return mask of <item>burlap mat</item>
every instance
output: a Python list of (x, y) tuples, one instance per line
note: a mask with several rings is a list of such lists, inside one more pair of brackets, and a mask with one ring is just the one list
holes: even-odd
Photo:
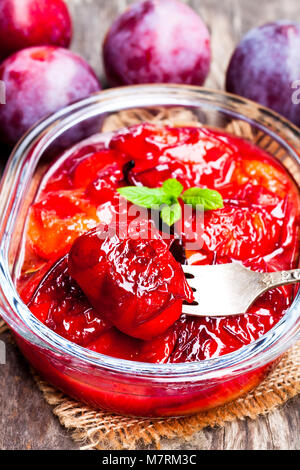
[[(142, 445), (153, 445), (159, 449), (161, 438), (177, 438), (186, 439), (196, 432), (206, 427), (221, 426), (227, 422), (248, 417), (253, 419), (259, 415), (265, 414), (300, 393), (300, 341), (284, 356), (279, 364), (263, 383), (245, 396), (223, 406), (197, 414), (191, 417), (158, 419), (141, 419), (120, 416), (92, 409), (68, 397), (51, 386), (44, 381), (32, 371), (35, 380), (45, 399), (53, 408), (53, 413), (58, 417), (61, 424), (71, 432), (74, 440), (80, 443), (83, 449), (134, 449)], [(142, 121), (161, 122), (172, 125), (200, 125), (197, 117), (189, 111), (180, 109), (166, 110), (158, 109), (153, 113), (143, 110), (126, 111), (111, 116), (105, 121), (104, 131), (110, 131)], [(253, 135), (250, 125), (241, 121), (234, 121), (227, 126), (227, 130), (237, 135), (241, 135), (258, 144), (272, 153), (276, 151), (278, 156), (278, 148), (273, 148), (274, 142), (264, 136), (262, 144), (261, 134)], [(0, 320), (0, 334), (7, 329), (5, 323)]]
[(139, 445), (154, 444), (158, 449), (162, 438), (179, 438), (186, 439), (196, 432), (206, 427), (221, 426), (236, 419), (254, 418), (266, 413), (290, 399), (300, 392), (300, 341), (282, 360), (279, 365), (260, 386), (250, 393), (229, 404), (207, 411), (203, 412), (191, 417), (173, 419), (137, 419), (119, 416), (93, 410), (67, 397), (37, 377), (35, 379), (47, 402), (53, 406), (53, 412), (59, 419), (62, 425), (71, 430), (73, 438), (81, 444), (83, 449), (134, 449)]

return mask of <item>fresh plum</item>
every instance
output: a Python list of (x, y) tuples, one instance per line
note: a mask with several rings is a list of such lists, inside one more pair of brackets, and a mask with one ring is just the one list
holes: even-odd
[(243, 39), (237, 47), (228, 66), (226, 82), (226, 90), (253, 100), (280, 113), (298, 125), (300, 125), (300, 108), (293, 99), (293, 83), (300, 79), (300, 24), (287, 21), (278, 21), (261, 26), (250, 31)]
[(70, 15), (64, 0), (1, 0), (0, 5), (0, 60), (4, 59), (13, 53), (27, 47), (41, 45), (54, 45), (64, 47), (68, 47), (70, 43), (72, 34), (72, 25)]
[(67, 105), (92, 93), (100, 90), (101, 86), (93, 70), (83, 58), (66, 49), (49, 46), (39, 46), (19, 51), (4, 61), (0, 67), (0, 80), (4, 80), (6, 87), (6, 105), (0, 105), (0, 139), (9, 144), (13, 144), (34, 124), (43, 117), (58, 110)]
[(176, 0), (147, 0), (132, 5), (126, 12), (116, 19), (107, 35), (103, 45), (103, 57), (107, 77), (111, 85), (120, 85), (144, 83), (180, 83), (202, 85), (208, 73), (210, 65), (210, 37), (206, 26), (198, 15), (189, 7)]

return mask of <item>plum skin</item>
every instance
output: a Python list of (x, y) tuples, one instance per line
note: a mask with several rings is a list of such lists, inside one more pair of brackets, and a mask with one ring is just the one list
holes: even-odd
[(226, 90), (257, 102), (281, 114), (299, 126), (300, 122), (300, 108), (297, 104), (293, 104), (292, 97), (294, 90), (292, 86), (293, 82), (300, 79), (300, 24), (288, 21), (280, 21), (269, 23), (253, 29), (244, 37), (232, 55), (227, 71), (226, 82)]
[(83, 58), (66, 49), (52, 46), (39, 46), (21, 50), (8, 58), (0, 65), (0, 80), (5, 81), (6, 91), (6, 104), (0, 105), (0, 140), (10, 145), (15, 144), (22, 135), (39, 120), (71, 103), (100, 90), (101, 86), (93, 70)]
[(103, 58), (107, 78), (111, 86), (147, 83), (181, 83), (199, 85), (203, 84), (209, 71), (211, 58), (210, 41), (210, 36), (207, 28), (200, 17), (189, 7), (176, 0), (146, 0), (132, 5), (128, 10), (116, 19), (107, 34), (103, 44)]
[(70, 44), (72, 36), (72, 23), (68, 8), (63, 0), (1, 0), (0, 5), (0, 61), (21, 49), (33, 46), (42, 45), (53, 45), (67, 48)]

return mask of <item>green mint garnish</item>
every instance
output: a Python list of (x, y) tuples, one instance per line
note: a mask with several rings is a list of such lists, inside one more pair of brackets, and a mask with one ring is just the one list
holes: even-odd
[(118, 188), (118, 192), (129, 201), (134, 204), (143, 207), (150, 209), (154, 206), (159, 206), (162, 204), (169, 204), (169, 199), (165, 193), (162, 188), (150, 188), (142, 186), (141, 187), (130, 186), (126, 187)]
[(168, 179), (163, 183), (162, 188), (165, 193), (176, 198), (180, 196), (184, 188), (183, 187), (181, 183), (175, 179)]
[(158, 188), (150, 188), (143, 186), (139, 187), (131, 186), (119, 188), (118, 192), (129, 201), (134, 204), (145, 208), (160, 207), (160, 212), (161, 218), (165, 224), (171, 226), (181, 219), (182, 213), (180, 204), (178, 199), (182, 199), (184, 203), (190, 205), (196, 209), (200, 206), (205, 210), (213, 210), (223, 208), (223, 200), (221, 194), (217, 191), (206, 188), (191, 188), (184, 192), (182, 184), (175, 179), (169, 179), (164, 182), (162, 186)]
[(177, 201), (176, 203), (171, 205), (172, 206), (164, 205), (162, 208), (160, 214), (162, 220), (166, 225), (171, 226), (181, 219), (181, 206), (179, 202)]
[(194, 209), (198, 206), (203, 206), (204, 210), (215, 210), (223, 207), (223, 199), (220, 193), (217, 191), (206, 188), (190, 188), (181, 195), (181, 197), (185, 204), (191, 205)]

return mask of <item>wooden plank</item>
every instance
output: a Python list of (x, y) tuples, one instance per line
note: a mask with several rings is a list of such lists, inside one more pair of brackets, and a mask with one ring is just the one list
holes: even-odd
[(75, 444), (66, 430), (61, 427), (57, 419), (53, 414), (50, 406), (46, 404), (42, 395), (35, 384), (31, 374), (27, 363), (10, 338), (8, 333), (1, 335), (1, 340), (5, 341), (7, 357), (5, 365), (0, 365), (0, 401), (1, 405), (0, 422), (0, 449), (13, 450), (11, 449), (27, 450), (32, 449), (36, 450), (55, 449), (75, 449), (79, 447)]

